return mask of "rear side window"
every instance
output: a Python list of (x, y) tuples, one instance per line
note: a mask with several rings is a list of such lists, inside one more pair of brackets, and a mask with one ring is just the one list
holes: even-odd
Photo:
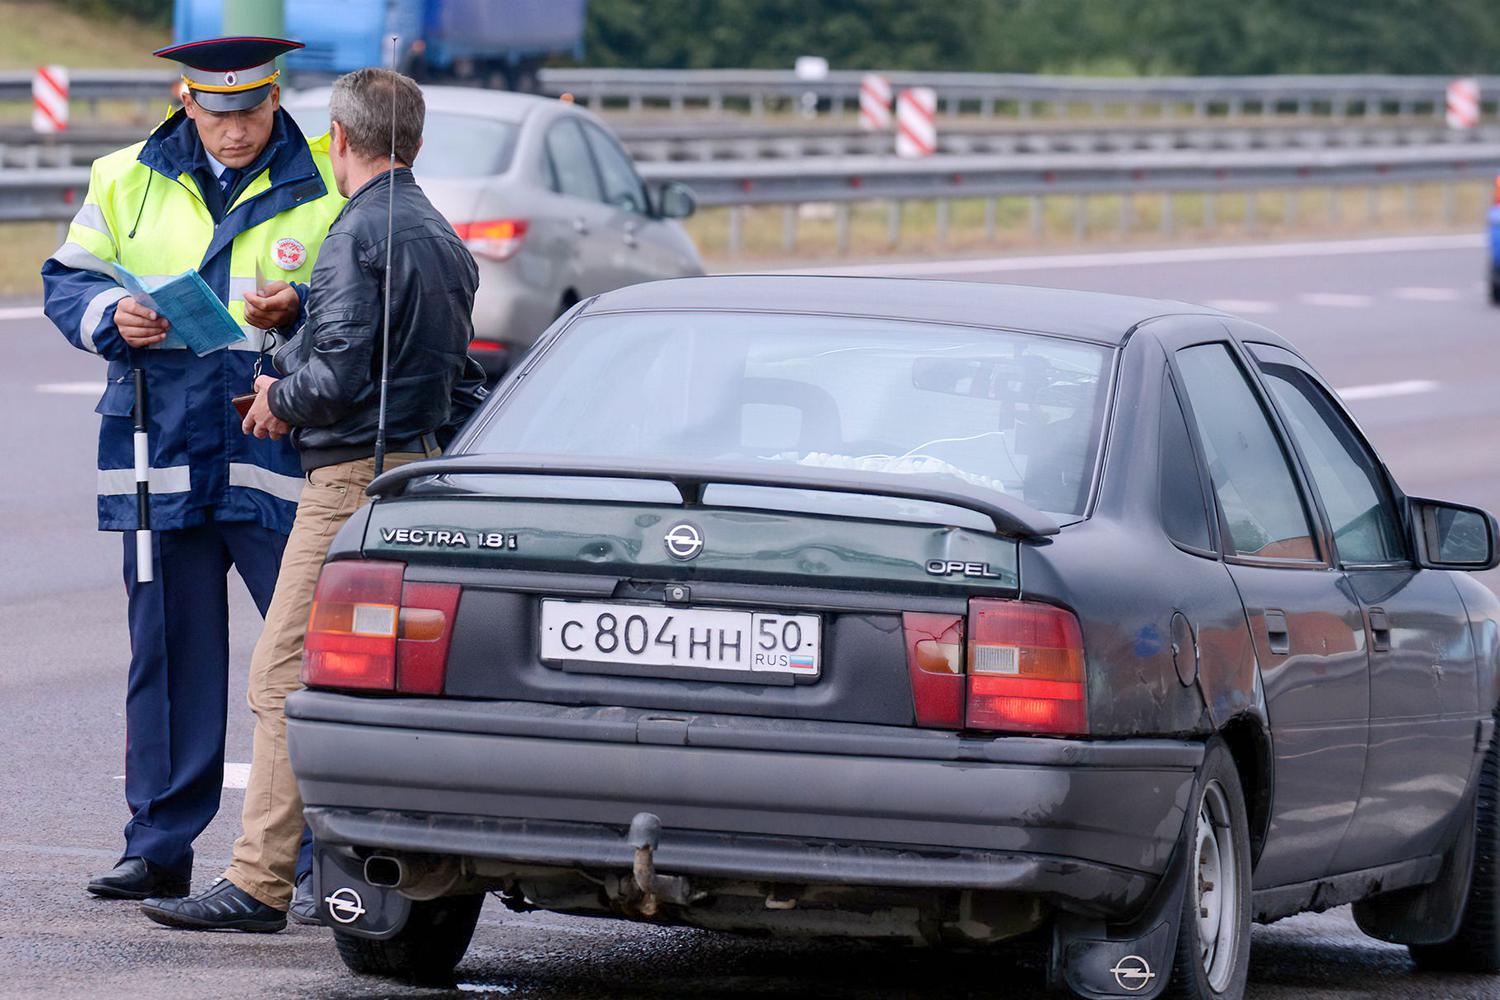
[(560, 194), (592, 201), (602, 200), (599, 183), (585, 139), (577, 123), (570, 120), (563, 120), (551, 126), (546, 134), (545, 147), (556, 189)]
[(1397, 516), (1378, 463), (1359, 435), (1320, 387), (1302, 371), (1287, 365), (1262, 365), (1266, 381), (1288, 423), (1318, 491), (1334, 535), (1338, 556), (1344, 563), (1363, 564), (1391, 563), (1406, 558)]
[(1226, 547), (1236, 555), (1283, 560), (1318, 560), (1310, 522), (1286, 454), (1244, 372), (1225, 344), (1199, 345), (1179, 351), (1176, 358), (1210, 472), (1214, 491), (1229, 531)]
[(585, 125), (584, 129), (602, 176), (605, 200), (612, 205), (639, 213), (644, 213), (646, 208), (644, 190), (631, 162), (611, 138), (600, 129), (592, 125)]
[(1181, 546), (1201, 552), (1212, 553), (1213, 543), (1200, 475), (1185, 417), (1170, 376), (1164, 373), (1163, 381), (1160, 429), (1160, 502), (1163, 525), (1169, 537)]

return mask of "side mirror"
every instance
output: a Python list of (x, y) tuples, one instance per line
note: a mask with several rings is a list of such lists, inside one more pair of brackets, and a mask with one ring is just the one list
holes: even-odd
[(659, 218), (678, 219), (686, 218), (694, 214), (697, 208), (695, 195), (687, 185), (674, 181), (670, 181), (663, 184), (658, 190), (656, 199)]
[(1409, 506), (1419, 565), (1428, 568), (1474, 571), (1488, 570), (1500, 565), (1500, 552), (1497, 548), (1497, 537), (1500, 533), (1494, 516), (1478, 508), (1432, 500), (1409, 498)]

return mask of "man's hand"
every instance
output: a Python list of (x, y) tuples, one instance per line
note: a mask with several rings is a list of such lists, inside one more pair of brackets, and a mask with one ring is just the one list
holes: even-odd
[(170, 324), (149, 308), (138, 303), (131, 297), (127, 296), (119, 300), (116, 307), (115, 324), (122, 338), (131, 348), (147, 348), (164, 340)]
[(301, 303), (296, 291), (287, 282), (275, 281), (269, 283), (257, 293), (248, 291), (244, 295), (246, 323), (260, 329), (267, 329), (290, 326), (300, 315)]
[(242, 423), (242, 431), (258, 438), (278, 440), (291, 432), (291, 426), (274, 415), (270, 409), (268, 399), (268, 388), (277, 380), (265, 374), (256, 378), (254, 385), (256, 397)]

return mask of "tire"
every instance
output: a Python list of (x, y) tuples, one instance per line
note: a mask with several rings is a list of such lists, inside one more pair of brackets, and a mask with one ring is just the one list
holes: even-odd
[(1243, 791), (1232, 755), (1220, 740), (1211, 741), (1195, 787), (1189, 880), (1184, 899), (1176, 951), (1170, 980), (1164, 995), (1175, 1000), (1242, 1000), (1248, 973), (1251, 917), (1251, 867), (1247, 812)]
[(1492, 279), (1489, 284), (1489, 292), (1490, 302), (1494, 305), (1500, 305), (1500, 279)]
[(343, 962), (353, 973), (395, 979), (418, 985), (451, 985), (453, 971), (462, 959), (470, 943), (484, 899), (483, 894), (443, 898), (413, 903), (408, 921), (401, 931), (389, 939), (376, 940), (335, 932), (336, 947)]
[(1415, 964), (1424, 971), (1491, 973), (1500, 971), (1500, 737), (1491, 741), (1482, 766), (1475, 798), (1475, 841), (1472, 874), (1459, 928), (1451, 939), (1438, 945), (1412, 945), (1409, 949)]

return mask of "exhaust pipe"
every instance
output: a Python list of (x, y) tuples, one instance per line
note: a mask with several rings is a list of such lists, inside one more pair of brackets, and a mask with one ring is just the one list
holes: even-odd
[(387, 855), (371, 855), (364, 863), (364, 880), (370, 885), (378, 888), (393, 889), (401, 887), (408, 879), (407, 869), (399, 858)]

